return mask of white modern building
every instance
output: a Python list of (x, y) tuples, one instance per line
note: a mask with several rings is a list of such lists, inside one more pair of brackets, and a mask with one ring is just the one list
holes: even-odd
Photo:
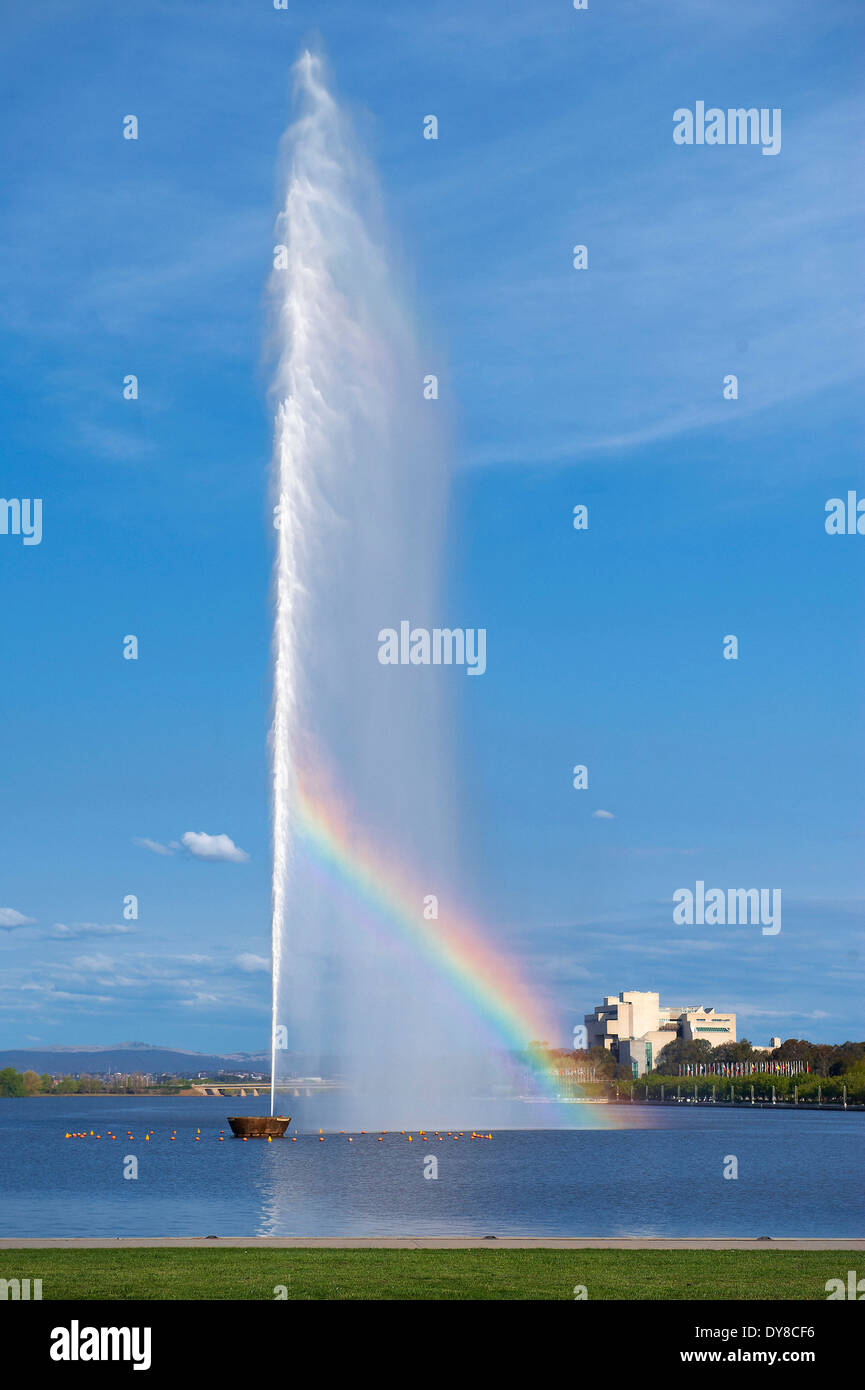
[(677, 1038), (692, 1040), (703, 1038), (713, 1046), (736, 1041), (736, 1014), (718, 1012), (712, 1007), (692, 1005), (661, 1006), (658, 992), (626, 991), (616, 996), (609, 996), (584, 1019), (587, 1033), (587, 1047), (601, 1046), (614, 1053), (620, 1064), (630, 1066), (636, 1077), (651, 1070), (663, 1048)]

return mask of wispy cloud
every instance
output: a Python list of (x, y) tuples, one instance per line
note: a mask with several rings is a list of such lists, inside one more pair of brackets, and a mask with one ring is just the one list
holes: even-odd
[(236, 957), (236, 963), (244, 972), (251, 973), (263, 971), (269, 971), (271, 967), (271, 962), (269, 958), (249, 953), (242, 953)]
[(141, 437), (140, 432), (129, 431), (113, 428), (90, 421), (86, 421), (81, 424), (79, 432), (82, 444), (89, 452), (111, 460), (122, 462), (136, 462), (154, 453), (154, 447), (150, 441)]
[(260, 969), (270, 966), (263, 956), (264, 967), (238, 968), (237, 957), (223, 954), (218, 959), (198, 953), (169, 955), (105, 948), (74, 955), (70, 960), (44, 959), (4, 970), (0, 986), (0, 1008), (5, 1014), (24, 1012), (44, 1017), (59, 1002), (70, 1006), (64, 1014), (127, 1010), (170, 1011), (180, 1007), (217, 1007), (257, 1015), (266, 1013), (270, 1008), (269, 990), (264, 990)]
[(54, 923), (48, 936), (59, 940), (74, 939), (87, 936), (120, 936), (134, 934), (138, 929), (128, 924), (101, 924), (86, 922), (72, 924)]
[(146, 837), (135, 837), (132, 842), (137, 846), (145, 848), (154, 853), (163, 856), (169, 856), (173, 854), (176, 846), (168, 845), (159, 842)]
[(17, 928), (33, 924), (35, 919), (28, 917), (16, 910), (10, 907), (0, 908), (0, 928), (8, 930), (13, 930)]
[(768, 1005), (736, 1002), (728, 1006), (740, 1019), (753, 1018), (780, 1019), (800, 1019), (813, 1022), (818, 1022), (834, 1016), (828, 1012), (820, 1010), (798, 1010), (793, 1008), (785, 1010), (779, 1010)]
[[(698, 430), (730, 426), (791, 399), (804, 400), (862, 375), (857, 310), (847, 291), (863, 253), (858, 191), (850, 163), (862, 120), (861, 104), (846, 100), (786, 121), (782, 159), (754, 164), (734, 158), (707, 164), (677, 160), (666, 113), (658, 113), (653, 162), (640, 168), (619, 160), (595, 172), (595, 195), (591, 212), (576, 198), (572, 219), (590, 248), (589, 270), (571, 270), (566, 245), (553, 247), (531, 211), (522, 214), (529, 223), (492, 268), (469, 287), (453, 285), (452, 294), (468, 296), (465, 313), (482, 319), (500, 347), (487, 363), (476, 405), (484, 412), (483, 433), (468, 455), (468, 463), (567, 463), (577, 459), (618, 455)], [(573, 348), (575, 325), (592, 352), (575, 370)], [(739, 376), (739, 399), (725, 401), (721, 389), (727, 372)], [(801, 248), (818, 244), (825, 249), (819, 276)], [(561, 170), (570, 166), (571, 151), (559, 136)], [(469, 360), (458, 370), (473, 380), (473, 364)]]

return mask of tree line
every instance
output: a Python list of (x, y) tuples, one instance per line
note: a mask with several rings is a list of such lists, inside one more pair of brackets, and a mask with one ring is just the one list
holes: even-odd
[[(728, 1042), (714, 1047), (705, 1039), (689, 1041), (675, 1038), (663, 1048), (655, 1060), (652, 1073), (661, 1076), (674, 1076), (678, 1074), (680, 1064), (698, 1064), (770, 1061), (796, 1061), (809, 1064), (811, 1074), (824, 1078), (840, 1076), (865, 1063), (865, 1042), (848, 1041), (840, 1044), (815, 1044), (803, 1039), (788, 1039), (772, 1051), (758, 1050), (745, 1038), (735, 1043)], [(545, 1055), (558, 1064), (573, 1062), (578, 1066), (593, 1069), (598, 1079), (632, 1079), (631, 1067), (618, 1063), (613, 1053), (599, 1045), (587, 1050), (547, 1049)]]
[[(803, 1039), (789, 1038), (773, 1051), (756, 1051), (747, 1039), (714, 1047), (707, 1041), (675, 1038), (659, 1052), (651, 1072), (635, 1082), (630, 1066), (619, 1064), (614, 1054), (599, 1046), (586, 1050), (545, 1049), (546, 1060), (563, 1079), (590, 1076), (599, 1094), (626, 1094), (620, 1083), (635, 1084), (649, 1095), (659, 1095), (663, 1085), (667, 1096), (673, 1095), (671, 1080), (690, 1096), (698, 1082), (699, 1095), (710, 1094), (714, 1086), (718, 1095), (749, 1096), (753, 1084), (756, 1096), (770, 1099), (773, 1088), (778, 1099), (798, 1097), (801, 1101), (828, 1101), (842, 1098), (846, 1090), (848, 1101), (865, 1102), (865, 1042), (846, 1042), (839, 1044), (815, 1044)], [(699, 1078), (679, 1076), (680, 1064), (745, 1063), (763, 1061), (794, 1061), (810, 1065), (810, 1073), (787, 1076), (763, 1074), (726, 1077), (705, 1075)], [(540, 1048), (534, 1048), (529, 1056), (536, 1067), (541, 1059)]]
[(107, 1082), (99, 1078), (85, 1074), (77, 1077), (67, 1075), (58, 1080), (50, 1074), (39, 1074), (30, 1069), (20, 1072), (11, 1067), (0, 1069), (0, 1096), (17, 1098), (51, 1094), (135, 1094), (158, 1089), (167, 1084), (176, 1087), (179, 1083), (156, 1083), (139, 1073), (118, 1077)]

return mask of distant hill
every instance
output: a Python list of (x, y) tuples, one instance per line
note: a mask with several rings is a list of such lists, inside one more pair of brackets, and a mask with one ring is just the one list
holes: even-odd
[[(165, 1072), (182, 1076), (194, 1076), (199, 1072), (213, 1073), (223, 1071), (270, 1071), (270, 1056), (264, 1053), (204, 1054), (162, 1047), (140, 1042), (125, 1042), (106, 1047), (88, 1046), (71, 1047), (61, 1046), (38, 1049), (20, 1049), (0, 1051), (0, 1068), (12, 1067), (21, 1072), (30, 1068), (38, 1073), (79, 1075), (83, 1073), (98, 1074), (109, 1072), (143, 1072), (155, 1074)], [(303, 1068), (304, 1058), (292, 1056), (290, 1066)]]

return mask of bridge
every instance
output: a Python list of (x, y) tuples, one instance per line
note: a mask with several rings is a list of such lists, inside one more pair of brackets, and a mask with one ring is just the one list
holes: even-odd
[[(270, 1096), (270, 1082), (245, 1083), (241, 1082), (209, 1083), (191, 1083), (190, 1089), (194, 1095), (257, 1097), (261, 1095)], [(342, 1083), (321, 1078), (299, 1078), (277, 1083), (274, 1089), (279, 1092), (297, 1097), (306, 1096), (329, 1090), (341, 1088)]]

